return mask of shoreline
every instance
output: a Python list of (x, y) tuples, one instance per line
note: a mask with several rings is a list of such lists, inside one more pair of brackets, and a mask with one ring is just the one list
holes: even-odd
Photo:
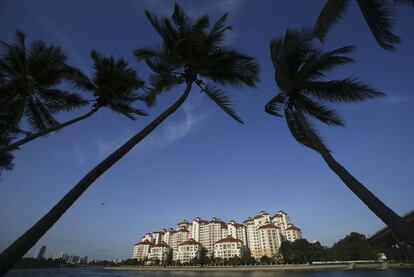
[(171, 266), (167, 267), (149, 266), (140, 267), (132, 266), (106, 267), (103, 269), (110, 270), (142, 271), (182, 271), (207, 272), (217, 271), (221, 272), (226, 271), (240, 272), (253, 271), (311, 271), (340, 270), (375, 270), (398, 269), (414, 269), (414, 264), (399, 264), (376, 263), (374, 264), (362, 264), (318, 265), (272, 265), (250, 266), (207, 266), (203, 267), (197, 266)]

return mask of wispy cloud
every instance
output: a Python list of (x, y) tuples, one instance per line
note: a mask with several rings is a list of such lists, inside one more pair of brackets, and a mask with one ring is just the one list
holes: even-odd
[(406, 95), (400, 95), (393, 93), (395, 94), (391, 94), (387, 95), (381, 99), (383, 103), (390, 104), (396, 104), (405, 103), (411, 101), (412, 99), (410, 96)]
[(66, 163), (71, 164), (81, 165), (85, 163), (87, 160), (87, 155), (86, 155), (84, 150), (79, 142), (73, 139), (69, 139), (64, 143), (70, 147), (68, 147), (64, 149), (55, 149), (52, 151), (52, 155), (57, 159)]
[[(210, 113), (204, 109), (201, 109), (202, 105), (202, 96), (199, 95), (191, 101), (182, 105), (182, 109), (178, 113), (179, 117), (173, 120), (170, 118), (165, 121), (162, 125), (140, 143), (133, 151), (133, 153), (157, 151), (168, 146), (189, 135), (197, 129), (203, 121), (207, 119)], [(101, 159), (105, 157), (116, 149), (122, 144), (126, 142), (133, 134), (133, 132), (129, 130), (124, 133), (123, 135), (116, 139), (111, 141), (105, 141), (101, 136), (96, 140), (97, 158)]]

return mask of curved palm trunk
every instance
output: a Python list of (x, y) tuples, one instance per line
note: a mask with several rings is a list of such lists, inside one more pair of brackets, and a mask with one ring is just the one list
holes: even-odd
[(323, 158), (329, 167), (358, 198), (365, 203), (372, 212), (376, 215), (398, 236), (400, 240), (404, 241), (414, 247), (414, 226), (407, 222), (386, 205), (345, 169), (342, 165), (337, 162), (319, 139), (313, 132), (308, 123), (304, 117), (303, 113), (299, 111), (298, 114), (305, 131), (311, 142)]
[(182, 96), (171, 106), (151, 122), (147, 126), (121, 146), (95, 167), (74, 186), (51, 210), (11, 245), (0, 255), (0, 276), (4, 275), (7, 271), (11, 269), (18, 260), (29, 250), (34, 246), (37, 242), (59, 219), (72, 205), (93, 182), (124, 156), (136, 145), (162, 123), (165, 119), (176, 111), (186, 99), (191, 91), (192, 83), (188, 83)]
[(0, 154), (1, 154), (17, 149), (22, 145), (34, 140), (42, 136), (44, 136), (52, 132), (56, 131), (73, 124), (88, 118), (96, 112), (97, 112), (99, 108), (93, 108), (92, 110), (87, 113), (83, 115), (52, 127), (44, 130), (37, 133), (27, 135), (26, 137), (0, 149)]

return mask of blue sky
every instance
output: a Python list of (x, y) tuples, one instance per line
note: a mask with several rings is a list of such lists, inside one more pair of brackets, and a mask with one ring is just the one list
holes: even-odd
[[(225, 12), (230, 12), (230, 23), (236, 26), (227, 41), (231, 46), (256, 57), (262, 69), (257, 89), (227, 90), (235, 103), (235, 108), (245, 121), (246, 125), (240, 125), (222, 112), (195, 89), (186, 104), (123, 159), (96, 181), (37, 245), (47, 245), (46, 257), (60, 251), (102, 259), (125, 258), (131, 256), (132, 246), (144, 233), (174, 226), (182, 219), (219, 217), (227, 221), (232, 219), (240, 221), (263, 210), (273, 213), (281, 209), (286, 211), (308, 240), (318, 240), (327, 246), (354, 230), (369, 235), (384, 225), (341, 182), (328, 168), (317, 154), (296, 143), (290, 134), (283, 119), (273, 118), (263, 112), (265, 103), (277, 92), (268, 49), (270, 39), (283, 34), (288, 27), (293, 28), (312, 25), (325, 1), (241, 1), (213, 1), (178, 1), (192, 15), (209, 14), (215, 20)], [(352, 4), (343, 21), (334, 27), (328, 38), (326, 49), (352, 44), (358, 46), (353, 56), (357, 61), (334, 72), (332, 78), (356, 76), (388, 94), (386, 98), (359, 104), (335, 106), (348, 124), (345, 128), (319, 127), (335, 156), (355, 176), (398, 213), (402, 214), (413, 208), (414, 127), (412, 122), (414, 107), (412, 77), (414, 62), (413, 10), (407, 7), (397, 8), (399, 20), (394, 30), (403, 38), (395, 53), (387, 52), (377, 46), (356, 6)], [(139, 130), (177, 98), (183, 88), (179, 88), (165, 95), (149, 112), (150, 116), (133, 121), (106, 111), (100, 111), (93, 118), (25, 146), (17, 152), (14, 171), (3, 173), (0, 182), (0, 250), (5, 248), (44, 214), (87, 172), (118, 145)], [(150, 0), (111, 1), (107, 0), (37, 1), (6, 0), (0, 2), (0, 39), (10, 41), (16, 29), (22, 29), (29, 39), (41, 39), (62, 46), (71, 64), (91, 73), (90, 51), (94, 48), (103, 53), (126, 57), (144, 80), (149, 72), (144, 65), (136, 63), (132, 55), (132, 49), (159, 44), (159, 38), (144, 16), (144, 8), (165, 16), (172, 11), (173, 1)], [(81, 114), (87, 109), (60, 115), (62, 120)], [(27, 255), (35, 254), (33, 248)]]

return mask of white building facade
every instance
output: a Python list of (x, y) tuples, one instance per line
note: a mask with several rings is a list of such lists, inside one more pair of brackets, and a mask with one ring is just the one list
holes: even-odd
[[(180, 247), (190, 242), (188, 245), (197, 245), (193, 247), (199, 249), (197, 244), (190, 244), (196, 242), (206, 249), (207, 256), (212, 257), (216, 256), (216, 251), (220, 251), (220, 243), (218, 250), (215, 245), (224, 239), (231, 238), (237, 240), (237, 245), (240, 244), (240, 253), (235, 256), (250, 255), (256, 259), (259, 259), (264, 256), (272, 257), (278, 253), (281, 243), (285, 240), (294, 241), (302, 238), (301, 230), (293, 225), (287, 213), (280, 211), (271, 217), (266, 211), (262, 211), (254, 217), (250, 217), (241, 224), (232, 220), (227, 223), (218, 218), (213, 218), (210, 220), (205, 220), (198, 217), (191, 222), (184, 220), (177, 224), (176, 230), (171, 228), (155, 232), (145, 234), (140, 242), (134, 245), (134, 249), (132, 258), (139, 259), (149, 258), (150, 254), (154, 257), (160, 253), (151, 254), (151, 249), (156, 245), (164, 243), (169, 246), (173, 260), (179, 260), (183, 262), (180, 257), (187, 261), (191, 251), (185, 254), (181, 254), (179, 258)], [(227, 256), (231, 254), (221, 251), (219, 256)]]

